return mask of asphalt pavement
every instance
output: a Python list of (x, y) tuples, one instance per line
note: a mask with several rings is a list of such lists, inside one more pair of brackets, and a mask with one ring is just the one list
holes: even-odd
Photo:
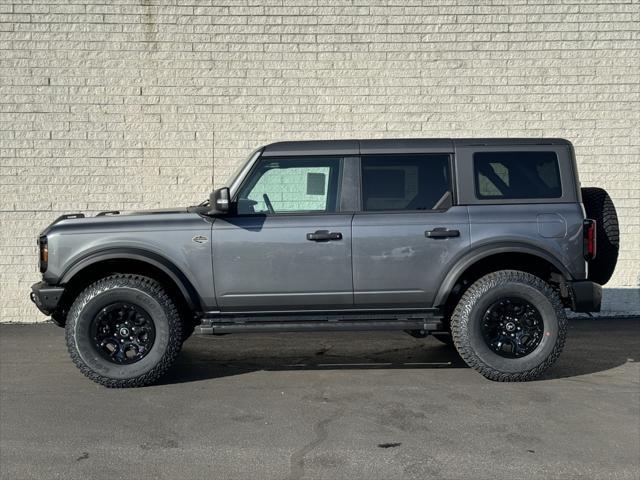
[(401, 333), (252, 334), (191, 338), (186, 342), (179, 361), (159, 385), (139, 389), (110, 390), (88, 381), (72, 364), (66, 352), (63, 330), (52, 325), (0, 325), (0, 479), (19, 479), (350, 479), (640, 479), (640, 318), (571, 320), (568, 344), (556, 365), (539, 381), (516, 384), (492, 383), (463, 365), (454, 350), (431, 338), (420, 340)]

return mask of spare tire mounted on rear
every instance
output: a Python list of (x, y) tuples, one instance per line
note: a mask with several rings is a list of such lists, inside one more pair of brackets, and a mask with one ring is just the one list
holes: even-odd
[(614, 272), (617, 261), (619, 249), (619, 227), (617, 215), (614, 204), (606, 191), (600, 188), (590, 187), (581, 189), (583, 202), (587, 217), (596, 221), (596, 257), (589, 262), (588, 279), (603, 286), (609, 281)]

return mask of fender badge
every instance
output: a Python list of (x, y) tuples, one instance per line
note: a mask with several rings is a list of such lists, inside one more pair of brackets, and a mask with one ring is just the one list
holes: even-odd
[(197, 235), (199, 236), (194, 236), (192, 239), (193, 242), (201, 244), (205, 243), (208, 241), (208, 237), (201, 235)]

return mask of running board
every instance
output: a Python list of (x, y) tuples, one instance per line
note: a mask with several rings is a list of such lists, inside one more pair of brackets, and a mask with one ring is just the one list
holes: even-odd
[(383, 331), (404, 330), (424, 332), (444, 331), (442, 318), (438, 316), (428, 315), (406, 317), (399, 315), (394, 320), (388, 313), (375, 318), (378, 315), (367, 315), (367, 318), (356, 318), (352, 315), (335, 316), (325, 315), (321, 318), (309, 319), (289, 319), (283, 320), (282, 316), (267, 317), (239, 318), (234, 319), (226, 318), (205, 318), (195, 329), (194, 333), (201, 335), (211, 335), (231, 333), (286, 332), (342, 331)]

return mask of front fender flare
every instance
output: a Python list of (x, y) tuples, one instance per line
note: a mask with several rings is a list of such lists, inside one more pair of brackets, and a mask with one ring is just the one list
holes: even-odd
[(93, 252), (76, 260), (70, 265), (66, 267), (60, 278), (59, 284), (63, 285), (72, 280), (75, 275), (86, 268), (103, 261), (112, 260), (134, 260), (146, 263), (158, 269), (168, 276), (177, 286), (190, 309), (195, 310), (201, 310), (201, 302), (198, 294), (193, 285), (187, 277), (175, 264), (165, 257), (154, 252), (142, 249), (129, 247), (125, 248), (121, 248), (115, 247)]

